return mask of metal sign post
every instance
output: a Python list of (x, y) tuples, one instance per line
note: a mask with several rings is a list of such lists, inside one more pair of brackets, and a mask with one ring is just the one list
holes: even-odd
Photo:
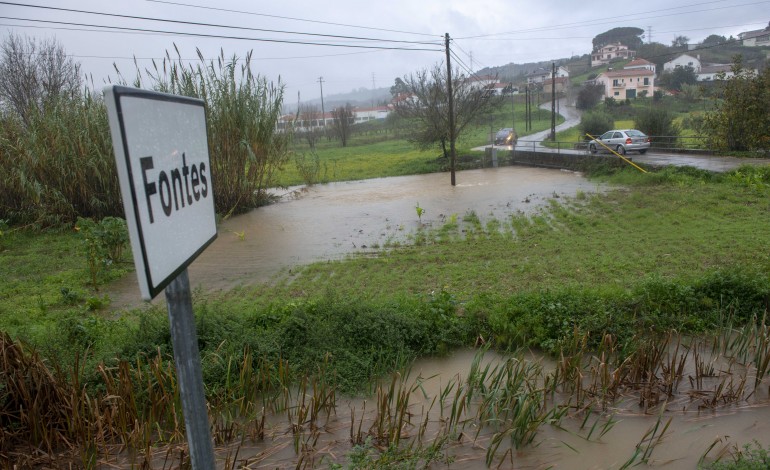
[(140, 290), (145, 300), (150, 300), (165, 289), (173, 348), (191, 462), (194, 470), (207, 470), (215, 468), (213, 447), (203, 387), (202, 373), (187, 268), (193, 261), (217, 237), (204, 101), (198, 99), (119, 86), (107, 86), (104, 91), (120, 186)]
[(213, 447), (203, 386), (201, 365), (192, 306), (188, 274), (185, 268), (165, 289), (172, 342), (185, 423), (189, 452), (194, 469), (215, 469)]

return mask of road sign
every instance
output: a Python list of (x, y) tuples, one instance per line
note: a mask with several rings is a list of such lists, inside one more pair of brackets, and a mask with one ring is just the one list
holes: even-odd
[(146, 300), (152, 299), (183, 271), (216, 237), (216, 229), (211, 167), (209, 158), (204, 102), (197, 99), (119, 86), (108, 86), (104, 91), (125, 212), (142, 298)]

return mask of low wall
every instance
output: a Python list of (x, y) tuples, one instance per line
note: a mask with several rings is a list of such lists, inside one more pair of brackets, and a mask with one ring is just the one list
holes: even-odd
[[(498, 165), (521, 165), (537, 167), (565, 169), (576, 171), (584, 171), (591, 168), (602, 167), (620, 167), (628, 165), (619, 158), (610, 154), (564, 154), (518, 150), (497, 150)], [(493, 166), (492, 149), (487, 147), (485, 154), (483, 166), (487, 167)]]

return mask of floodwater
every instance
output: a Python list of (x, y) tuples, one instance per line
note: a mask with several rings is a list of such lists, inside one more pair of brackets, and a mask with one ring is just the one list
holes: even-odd
[[(421, 226), (440, 226), (447, 218), (473, 211), (483, 219), (502, 219), (516, 212), (530, 213), (545, 205), (550, 198), (574, 196), (578, 191), (598, 191), (602, 189), (576, 173), (556, 170), (518, 167), (461, 171), (453, 188), (446, 173), (327, 184), (288, 190), (279, 202), (230, 219), (219, 225), (219, 237), (190, 267), (191, 283), (207, 291), (269, 281), (272, 277), (295, 266), (319, 260), (340, 258), (351, 253), (363, 253), (391, 242), (402, 241)], [(767, 381), (754, 390), (753, 377), (743, 399), (713, 407), (698, 407), (698, 400), (718, 388), (718, 381), (687, 387), (665, 406), (663, 421), (672, 420), (663, 438), (644, 441), (645, 435), (657, 421), (660, 405), (646, 411), (631, 394), (609, 405), (604, 413), (594, 413), (581, 428), (585, 414), (574, 410), (556, 426), (541, 425), (534, 444), (508, 453), (505, 445), (496, 453), (495, 468), (537, 469), (621, 469), (639, 447), (643, 450), (655, 442), (647, 463), (640, 466), (670, 470), (695, 469), (704, 453), (710, 458), (757, 439), (767, 447), (770, 441), (770, 412)], [(265, 442), (240, 441), (217, 449), (217, 462), (236, 458), (243, 468), (298, 468), (299, 456), (320, 469), (339, 461), (351, 451), (351, 424), (364, 419), (363, 432), (367, 431), (374, 416), (376, 397), (365, 399), (339, 397), (335, 409), (321, 426), (317, 442), (306, 452), (295, 452), (291, 426), (284, 414), (269, 415)], [(418, 424), (426, 408), (431, 411), (427, 435), (438, 435), (447, 416), (430, 403), (450, 383), (463, 383), (476, 352), (462, 349), (445, 358), (427, 358), (414, 363), (408, 379), (424, 378), (421, 388), (411, 394), (410, 417)], [(485, 454), (493, 439), (490, 430), (477, 434), (470, 423), (446, 448), (454, 463), (435, 464), (430, 468), (483, 469)], [(136, 279), (129, 275), (110, 294), (114, 305), (134, 306), (140, 303)], [(595, 422), (600, 429), (610, 418), (616, 422), (610, 431), (600, 437), (587, 435)], [(742, 373), (739, 368), (720, 363), (716, 368), (719, 377)], [(535, 353), (526, 357), (541, 364), (544, 370), (552, 370), (555, 364)], [(315, 437), (307, 431), (300, 438), (307, 446)], [(420, 221), (414, 208), (419, 204), (425, 211)], [(492, 353), (487, 353), (486, 361), (501, 361)]]
[[(603, 470), (626, 468), (658, 468), (668, 470), (693, 470), (699, 467), (699, 462), (712, 463), (718, 456), (728, 460), (730, 451), (756, 440), (766, 448), (770, 442), (770, 411), (766, 381), (755, 389), (751, 370), (735, 366), (717, 371), (715, 376), (700, 384), (687, 381), (693, 374), (694, 357), (689, 353), (682, 380), (668, 401), (646, 410), (639, 405), (638, 395), (630, 390), (603, 410), (595, 404), (590, 413), (572, 406), (568, 414), (551, 424), (541, 424), (532, 443), (513, 450), (507, 437), (494, 454), (492, 468), (528, 469)], [(295, 434), (297, 404), (290, 405), (294, 417), (287, 417), (288, 410), (268, 414), (264, 440), (238, 439), (216, 449), (217, 463), (237, 461), (237, 468), (260, 469), (327, 468), (330, 463), (345, 463), (345, 458), (354, 450), (350, 439), (360, 431), (362, 439), (369, 435), (376, 448), (383, 450), (386, 444), (376, 442), (377, 403), (381, 401), (376, 394), (366, 399), (337, 397), (336, 407), (328, 413), (321, 412), (317, 421), (305, 421), (300, 431)], [(449, 436), (441, 450), (452, 461), (440, 460), (428, 467), (467, 470), (485, 468), (486, 451), (493, 445), (494, 426), (485, 425), (479, 430), (474, 404), (459, 412), (463, 416), (452, 431), (447, 431), (458, 385), (464, 385), (478, 351), (456, 350), (449, 357), (420, 359), (403, 375), (409, 397), (405, 423), (401, 429), (401, 447), (426, 448), (437, 439)], [(700, 406), (702, 398), (715, 392), (724, 377), (749, 377), (750, 385), (741, 392), (741, 399), (711, 407)], [(556, 363), (534, 351), (516, 357), (520, 360), (538, 364), (545, 376), (553, 372)], [(500, 365), (505, 358), (487, 351), (480, 364)], [(557, 394), (549, 399), (552, 403), (574, 403), (570, 394)], [(632, 461), (638, 447), (642, 454), (647, 452), (646, 463), (640, 462), (641, 455)], [(381, 386), (387, 391), (391, 379), (385, 377)], [(719, 358), (713, 362), (721, 368), (728, 363)], [(305, 407), (313, 393), (308, 389)], [(442, 390), (445, 394), (442, 412), (441, 399)], [(422, 424), (426, 433), (419, 437)], [(659, 421), (655, 434), (649, 434)], [(614, 423), (604, 432), (607, 422)]]
[[(189, 268), (191, 287), (210, 291), (267, 281), (283, 270), (320, 260), (337, 259), (351, 253), (366, 252), (389, 243), (402, 242), (421, 226), (440, 226), (445, 219), (455, 214), (460, 218), (472, 210), (483, 220), (502, 219), (518, 211), (528, 213), (545, 204), (549, 198), (574, 196), (578, 191), (597, 191), (597, 185), (588, 181), (579, 173), (560, 170), (523, 167), (500, 167), (457, 172), (456, 186), (451, 187), (449, 173), (440, 173), (333, 183), (286, 190), (278, 202), (229, 219), (220, 224), (217, 239)], [(141, 305), (136, 278), (133, 273), (110, 287), (113, 309)], [(416, 205), (424, 209), (421, 220), (417, 218)]]

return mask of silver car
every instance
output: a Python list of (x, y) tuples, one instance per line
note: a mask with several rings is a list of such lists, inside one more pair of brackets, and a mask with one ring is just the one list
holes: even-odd
[(637, 129), (625, 129), (623, 130), (612, 130), (605, 133), (597, 139), (590, 141), (588, 145), (589, 150), (592, 154), (598, 151), (606, 151), (607, 147), (619, 154), (623, 155), (630, 151), (637, 151), (641, 154), (645, 154), (650, 147), (651, 138)]

